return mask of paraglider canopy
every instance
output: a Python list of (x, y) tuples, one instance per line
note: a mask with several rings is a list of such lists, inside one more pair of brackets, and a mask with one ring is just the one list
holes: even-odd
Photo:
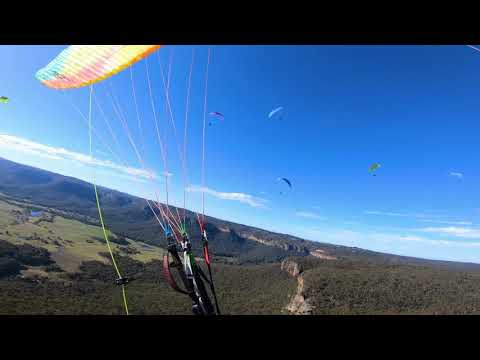
[(279, 107), (273, 110), (269, 113), (268, 118), (270, 119), (274, 118), (275, 119), (281, 118), (283, 113), (283, 107)]
[(373, 163), (369, 168), (369, 172), (373, 174), (373, 176), (376, 176), (375, 172), (381, 167), (381, 164), (377, 163)]
[(0, 103), (4, 103), (5, 104), (9, 102), (9, 98), (5, 96), (0, 96)]
[(287, 183), (290, 188), (292, 188), (292, 184), (291, 183), (288, 179), (284, 178), (278, 178), (278, 180), (285, 181), (283, 182)]
[[(278, 178), (277, 179), (277, 180), (288, 185), (290, 189), (293, 189), (291, 181), (286, 178), (280, 177)], [(281, 194), (283, 194), (282, 190), (280, 193)]]
[[(210, 112), (209, 115), (216, 119), (222, 120), (223, 122), (224, 118), (224, 115), (222, 113), (215, 111), (214, 112)], [(209, 125), (212, 125), (213, 121), (211, 121), (210, 120)]]
[(46, 86), (57, 89), (77, 88), (92, 84), (103, 80), (121, 71), (149, 55), (160, 47), (160, 45), (71, 45), (60, 53), (56, 58), (43, 68), (36, 73), (36, 78)]

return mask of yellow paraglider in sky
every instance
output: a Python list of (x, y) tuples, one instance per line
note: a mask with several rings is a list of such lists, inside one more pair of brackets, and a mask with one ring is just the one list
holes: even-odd
[(57, 89), (77, 88), (92, 84), (103, 80), (119, 72), (149, 55), (162, 45), (72, 45), (64, 50), (52, 61), (45, 67), (39, 70), (36, 74), (36, 78), (46, 86)]

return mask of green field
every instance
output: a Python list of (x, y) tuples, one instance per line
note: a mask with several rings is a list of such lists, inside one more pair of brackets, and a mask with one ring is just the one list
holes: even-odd
[[(57, 264), (66, 272), (76, 272), (83, 261), (97, 261), (108, 264), (109, 260), (102, 255), (107, 249), (101, 227), (85, 224), (79, 221), (65, 218), (45, 211), (40, 219), (28, 216), (28, 208), (23, 208), (0, 200), (0, 237), (16, 245), (27, 244), (48, 250)], [(113, 252), (125, 255), (130, 252), (132, 258), (141, 262), (147, 262), (163, 258), (164, 250), (157, 246), (144, 244), (128, 239), (128, 246), (121, 246), (111, 242)], [(48, 275), (39, 269), (35, 271), (26, 271), (24, 275), (35, 274)], [(112, 234), (113, 241), (118, 237)], [(42, 219), (52, 219), (46, 222)]]

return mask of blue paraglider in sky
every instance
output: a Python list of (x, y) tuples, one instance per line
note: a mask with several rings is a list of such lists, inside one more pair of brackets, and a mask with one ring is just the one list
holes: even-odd
[(278, 107), (270, 112), (268, 116), (269, 119), (281, 119), (283, 114), (283, 107)]

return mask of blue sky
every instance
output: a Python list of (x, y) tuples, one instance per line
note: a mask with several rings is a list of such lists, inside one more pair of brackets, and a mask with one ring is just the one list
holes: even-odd
[[(213, 46), (209, 75), (208, 111), (220, 111), (226, 119), (206, 128), (206, 213), (220, 218), (314, 240), (424, 258), (480, 262), (480, 187), (480, 172), (477, 157), (480, 129), (478, 98), (480, 87), (480, 53), (465, 46)], [(187, 209), (200, 210), (201, 170), (201, 143), (205, 70), (207, 55), (207, 46), (167, 46), (132, 67), (144, 136), (142, 144), (131, 88), (130, 71), (125, 71), (94, 87), (95, 98), (109, 121), (115, 138), (111, 134), (99, 108), (93, 106), (93, 121), (96, 132), (94, 139), (94, 159), (89, 158), (88, 130), (76, 107), (86, 116), (88, 111), (88, 88), (61, 92), (44, 87), (34, 77), (36, 71), (53, 59), (66, 46), (0, 46), (0, 94), (11, 98), (10, 104), (0, 104), (0, 157), (91, 181), (94, 173), (99, 184), (137, 195), (165, 200), (163, 174), (165, 170), (157, 140), (146, 78), (147, 60), (159, 124), (167, 145), (170, 198), (177, 205), (183, 204), (183, 183), (182, 168), (172, 126), (166, 110), (159, 59), (166, 73), (171, 62), (170, 98), (179, 142), (182, 147), (188, 72), (192, 51), (195, 47), (187, 146), (188, 178)], [(111, 89), (120, 102), (135, 143), (140, 147), (149, 171), (145, 171), (135, 156), (121, 123), (116, 116), (107, 93)], [(279, 105), (285, 109), (282, 119), (268, 119), (268, 113)], [(369, 175), (368, 168), (373, 161), (382, 164), (376, 177)], [(294, 185), (291, 192), (277, 177), (288, 177)]]

